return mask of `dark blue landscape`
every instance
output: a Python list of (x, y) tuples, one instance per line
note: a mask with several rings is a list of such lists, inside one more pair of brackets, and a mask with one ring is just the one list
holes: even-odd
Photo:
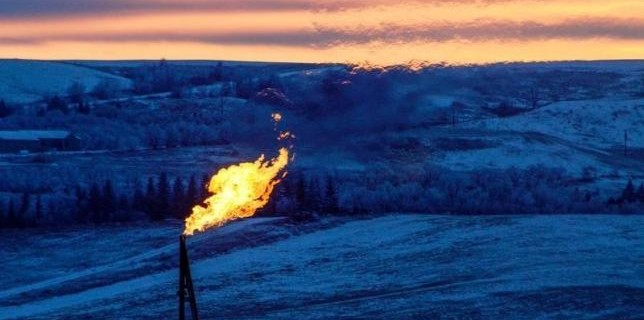
[(644, 61), (509, 63), (465, 66), (429, 65), (414, 70), (403, 66), (371, 67), (343, 64), (257, 63), (206, 61), (60, 61), (0, 60), (0, 315), (0, 319), (176, 319), (179, 257), (177, 239), (194, 207), (213, 194), (206, 187), (220, 168), (277, 156), (279, 147), (288, 148), (291, 158), (267, 200), (251, 217), (233, 211), (234, 217), (186, 239), (201, 319), (347, 319), (641, 319), (644, 306)]

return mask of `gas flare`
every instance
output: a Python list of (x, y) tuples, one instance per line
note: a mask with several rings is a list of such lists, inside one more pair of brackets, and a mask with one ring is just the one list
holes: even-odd
[(220, 170), (211, 178), (208, 189), (212, 195), (204, 201), (204, 206), (198, 205), (192, 209), (192, 213), (185, 221), (184, 235), (191, 235), (196, 231), (203, 231), (212, 227), (218, 227), (229, 221), (252, 216), (259, 209), (266, 205), (274, 188), (286, 175), (285, 168), (289, 162), (289, 152), (287, 148), (281, 148), (277, 157), (266, 161), (263, 154), (256, 161), (236, 164)]
[(294, 139), (295, 137), (295, 135), (288, 131), (284, 131), (279, 133), (277, 140), (279, 141), (287, 139)]

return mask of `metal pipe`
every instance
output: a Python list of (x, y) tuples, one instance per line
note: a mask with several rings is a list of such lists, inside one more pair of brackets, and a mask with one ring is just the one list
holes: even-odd
[(190, 305), (192, 320), (199, 320), (196, 299), (193, 285), (191, 275), (187, 251), (186, 244), (186, 236), (181, 234), (179, 242), (179, 289), (178, 293), (179, 297), (179, 320), (185, 320), (185, 308), (186, 296), (188, 297)]

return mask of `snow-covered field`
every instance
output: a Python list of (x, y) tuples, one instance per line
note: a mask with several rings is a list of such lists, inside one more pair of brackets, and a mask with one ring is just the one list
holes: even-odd
[(90, 91), (100, 82), (104, 79), (117, 82), (121, 88), (127, 88), (132, 85), (130, 80), (110, 74), (79, 66), (66, 63), (56, 62), (25, 60), (0, 60), (0, 98), (11, 103), (28, 103), (40, 100), (44, 97), (50, 96), (55, 94), (62, 95), (66, 95), (68, 88), (75, 83), (79, 83), (85, 86), (86, 90)]
[(494, 118), (472, 123), (471, 125), (494, 130), (517, 130), (527, 132), (539, 132), (567, 139), (580, 145), (589, 145), (606, 149), (615, 147), (619, 148), (623, 146), (625, 130), (628, 134), (630, 147), (635, 148), (644, 148), (644, 99), (631, 99), (612, 98), (604, 99), (558, 102), (541, 108), (532, 112), (509, 118)]
[[(446, 318), (471, 319), (638, 319), (644, 312), (644, 216), (478, 216), (462, 217), (415, 215), (393, 215), (360, 220), (327, 220), (294, 225), (282, 219), (252, 219), (238, 222), (188, 239), (200, 312), (203, 319), (285, 319), (373, 318), (388, 319)], [(135, 225), (89, 229), (78, 228), (56, 231), (12, 231), (1, 234), (0, 319), (170, 319), (176, 317), (177, 271), (176, 267), (177, 237), (181, 227), (176, 223), (169, 222), (155, 227)]]

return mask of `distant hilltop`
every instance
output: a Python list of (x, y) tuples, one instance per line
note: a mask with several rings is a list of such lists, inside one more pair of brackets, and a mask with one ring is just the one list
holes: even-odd
[(83, 66), (62, 62), (54, 62), (27, 60), (0, 60), (0, 98), (8, 103), (30, 103), (42, 100), (50, 96), (64, 94), (73, 84), (77, 83), (90, 90), (103, 81), (107, 80), (112, 81), (125, 88), (130, 87), (132, 83), (129, 79)]

